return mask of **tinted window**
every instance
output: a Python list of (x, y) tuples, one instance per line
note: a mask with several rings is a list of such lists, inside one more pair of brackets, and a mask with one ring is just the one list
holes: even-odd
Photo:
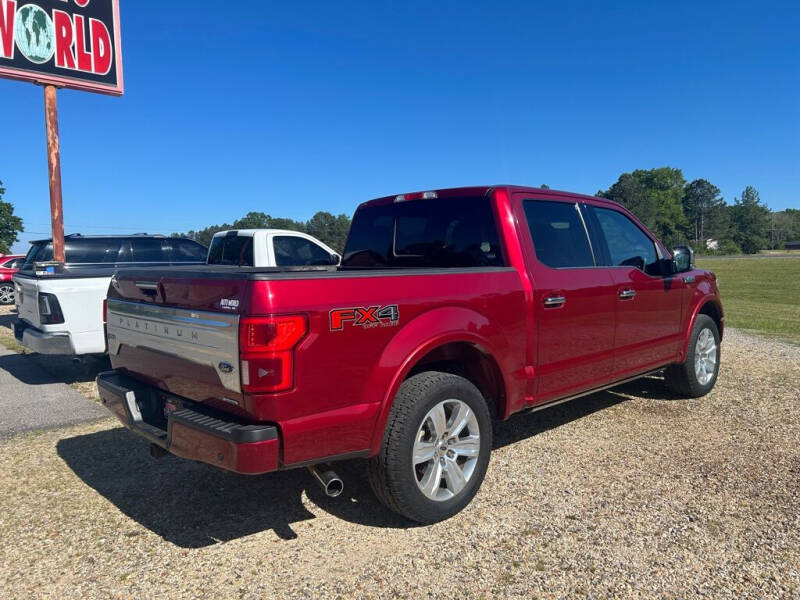
[(68, 239), (65, 241), (66, 263), (77, 264), (113, 263), (117, 262), (122, 242), (122, 238), (110, 238), (106, 239), (101, 238), (97, 239)]
[(171, 247), (170, 258), (171, 262), (198, 262), (205, 263), (206, 261), (208, 252), (206, 248), (200, 244), (190, 240), (182, 239), (170, 239), (169, 243)]
[(37, 242), (32, 245), (27, 254), (25, 259), (24, 266), (25, 270), (32, 270), (34, 262), (48, 262), (53, 260), (52, 244), (45, 242)]
[(435, 267), (439, 268), (460, 267), (503, 266), (495, 219), (488, 197), (469, 197), (410, 201), (366, 207), (358, 210), (351, 227), (342, 262), (343, 267)]
[(593, 207), (593, 211), (596, 216), (605, 239), (610, 257), (610, 265), (615, 266), (635, 266), (640, 267), (643, 261), (646, 273), (657, 275), (657, 255), (654, 243), (642, 230), (625, 215), (615, 210)]
[(131, 252), (131, 262), (168, 262), (164, 248), (164, 240), (157, 238), (130, 238)]
[(306, 239), (293, 236), (275, 236), (273, 239), (273, 244), (277, 266), (300, 266), (323, 265), (331, 265), (333, 262), (331, 255), (316, 244)]
[(252, 236), (225, 235), (221, 235), (213, 237), (208, 256), (208, 263), (211, 264), (244, 266), (254, 266), (253, 247)]
[(594, 263), (592, 252), (583, 222), (574, 203), (529, 200), (524, 202), (524, 210), (534, 245), (537, 259), (542, 263), (553, 268), (592, 267)]
[(22, 257), (8, 260), (2, 264), (2, 267), (10, 269), (16, 269), (20, 267), (24, 261)]

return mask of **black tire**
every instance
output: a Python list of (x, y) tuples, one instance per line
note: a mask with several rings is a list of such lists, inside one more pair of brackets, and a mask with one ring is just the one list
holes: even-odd
[[(401, 385), (388, 418), (380, 453), (369, 461), (368, 475), (371, 486), (377, 498), (388, 508), (413, 521), (425, 524), (445, 520), (462, 510), (472, 499), (477, 492), (484, 478), (488, 466), (491, 449), (492, 428), (490, 414), (486, 401), (480, 392), (470, 381), (453, 374), (438, 372), (423, 372), (409, 378)], [(479, 452), (469, 478), (461, 491), (448, 500), (433, 500), (427, 497), (418, 486), (412, 454), (417, 435), (429, 411), (445, 400), (459, 400), (468, 406), (474, 415), (479, 432)]]
[(15, 289), (13, 284), (9, 283), (2, 283), (0, 286), (0, 305), (9, 305), (14, 304), (14, 299)]
[[(668, 388), (677, 394), (690, 398), (697, 398), (705, 395), (712, 390), (718, 377), (721, 354), (720, 338), (717, 326), (713, 319), (706, 315), (700, 314), (696, 318), (692, 331), (685, 363), (672, 365), (665, 370), (665, 381)], [(701, 334), (706, 329), (711, 331), (716, 347), (716, 360), (711, 378), (705, 383), (701, 383), (696, 374), (695, 365), (696, 355), (695, 351)]]

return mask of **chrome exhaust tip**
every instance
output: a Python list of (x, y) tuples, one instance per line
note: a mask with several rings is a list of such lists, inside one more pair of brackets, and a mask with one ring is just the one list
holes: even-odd
[(319, 484), (327, 496), (332, 497), (337, 497), (343, 493), (343, 482), (339, 476), (331, 469), (324, 464), (325, 470), (320, 470), (319, 466), (313, 465), (308, 467), (308, 469), (314, 478)]

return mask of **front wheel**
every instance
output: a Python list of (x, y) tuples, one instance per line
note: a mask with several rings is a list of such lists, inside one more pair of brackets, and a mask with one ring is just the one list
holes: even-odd
[(15, 297), (15, 289), (13, 284), (7, 283), (2, 283), (0, 286), (0, 305), (9, 305), (14, 303)]
[(697, 315), (692, 331), (687, 355), (684, 363), (670, 366), (665, 371), (665, 381), (669, 389), (678, 394), (692, 398), (700, 397), (710, 392), (713, 388), (716, 382), (719, 370), (721, 353), (719, 332), (716, 324), (708, 315)]
[(380, 453), (370, 461), (368, 472), (371, 486), (378, 499), (392, 510), (418, 523), (431, 523), (447, 519), (462, 510), (472, 499), (481, 485), (488, 466), (492, 436), (490, 415), (485, 399), (472, 383), (460, 376), (438, 372), (424, 372), (411, 377), (403, 383), (396, 397), (388, 420)]

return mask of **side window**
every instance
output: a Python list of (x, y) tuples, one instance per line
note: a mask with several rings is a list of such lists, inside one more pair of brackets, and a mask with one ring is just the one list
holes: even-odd
[(592, 251), (583, 222), (575, 204), (565, 202), (528, 200), (523, 203), (525, 214), (533, 241), (537, 259), (542, 263), (552, 268), (595, 267)]
[(131, 262), (169, 262), (164, 249), (164, 240), (159, 238), (131, 238)]
[(94, 264), (113, 263), (117, 262), (118, 257), (122, 243), (121, 238), (113, 238), (77, 239), (66, 240), (65, 250), (67, 263), (76, 264)]
[(615, 210), (596, 207), (592, 207), (596, 216), (605, 239), (609, 251), (611, 266), (630, 266), (640, 268), (650, 275), (658, 275), (657, 263), (658, 257), (654, 243), (642, 230), (625, 215)]
[(291, 236), (276, 236), (272, 238), (276, 261), (277, 266), (299, 266), (328, 265), (332, 264), (332, 259), (329, 253), (317, 245), (310, 241), (303, 238)]
[(179, 263), (190, 262), (206, 262), (207, 256), (207, 249), (202, 245), (190, 240), (180, 239), (172, 239), (170, 242), (171, 249), (170, 258), (171, 262)]

